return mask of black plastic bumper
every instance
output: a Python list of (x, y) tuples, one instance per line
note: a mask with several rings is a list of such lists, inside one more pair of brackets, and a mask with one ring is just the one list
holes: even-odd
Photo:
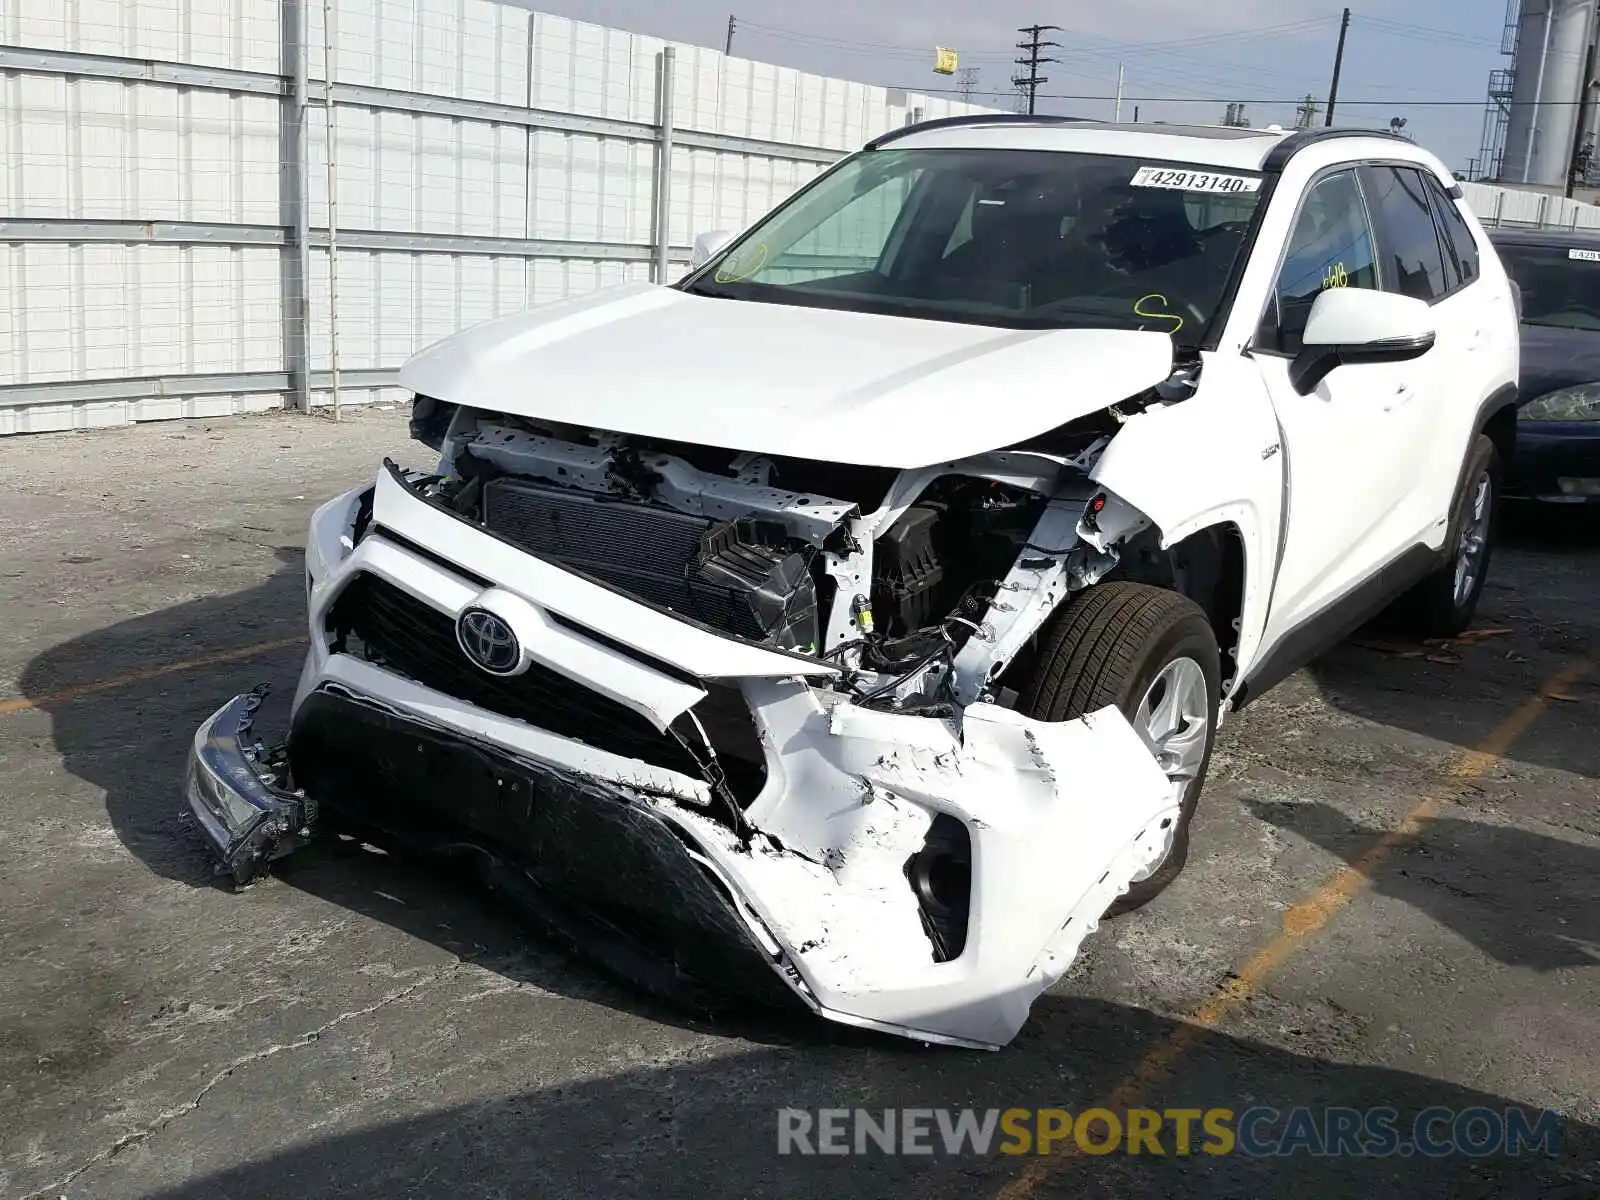
[(382, 706), (342, 692), (318, 692), (308, 697), (296, 714), (288, 748), (294, 783), (316, 800), (325, 819), (351, 823), (405, 848), (460, 860), (527, 918), (573, 950), (648, 992), (701, 1009), (803, 1006), (719, 884), (691, 855), (680, 828), (662, 815), (649, 798), (618, 785), (544, 765), (395, 714)]
[(1600, 504), (1600, 422), (1533, 421), (1524, 419), (1518, 423), (1516, 446), (1502, 489), (1506, 497), (1520, 499), (1532, 498), (1565, 503)]

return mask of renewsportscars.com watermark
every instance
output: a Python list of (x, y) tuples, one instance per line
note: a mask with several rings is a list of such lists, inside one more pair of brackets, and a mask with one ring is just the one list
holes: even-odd
[(789, 1108), (777, 1110), (777, 1148), (780, 1155), (1043, 1155), (1057, 1153), (1169, 1156), (1242, 1154), (1251, 1157), (1325, 1156), (1442, 1158), (1457, 1155), (1479, 1158), (1557, 1152), (1560, 1114), (1547, 1110), (1534, 1114), (1517, 1107), (1427, 1108), (1407, 1121), (1393, 1108), (1296, 1107), (1285, 1110), (1259, 1105), (1238, 1112), (1227, 1108), (1034, 1109), (906, 1108), (901, 1109)]

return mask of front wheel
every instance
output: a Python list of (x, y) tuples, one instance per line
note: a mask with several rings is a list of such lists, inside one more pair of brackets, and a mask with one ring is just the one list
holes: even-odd
[(1167, 775), (1181, 814), (1167, 832), (1167, 843), (1160, 858), (1134, 879), (1129, 890), (1110, 907), (1109, 916), (1146, 905), (1175, 879), (1187, 861), (1190, 827), (1208, 768), (1220, 698), (1220, 657), (1213, 629), (1204, 611), (1190, 599), (1171, 591), (1139, 583), (1116, 581), (1099, 584), (1074, 597), (1057, 617), (1026, 692), (1022, 710), (1033, 718), (1052, 722), (1070, 720), (1112, 704), (1132, 723)]

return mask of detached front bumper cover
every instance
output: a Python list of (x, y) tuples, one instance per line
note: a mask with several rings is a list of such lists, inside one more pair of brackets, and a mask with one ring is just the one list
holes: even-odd
[(185, 794), (189, 807), (219, 862), (219, 873), (229, 874), (240, 887), (255, 879), (270, 862), (293, 851), (311, 838), (314, 824), (314, 807), (304, 794), (288, 788), (282, 758), (252, 739), (253, 720), (267, 691), (264, 686), (233, 698), (199, 726), (191, 746), (185, 773)]

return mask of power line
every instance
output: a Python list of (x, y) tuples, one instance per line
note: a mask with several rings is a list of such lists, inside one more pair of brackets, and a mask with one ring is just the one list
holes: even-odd
[[(1341, 107), (1358, 106), (1467, 108), (1482, 109), (1484, 102), (1482, 98), (1454, 100), (1417, 100), (1399, 97), (1354, 100), (1340, 97), (1338, 102)], [(1231, 103), (1226, 96), (1170, 96), (1124, 96), (1124, 103), (1206, 104)], [(1109, 93), (1055, 93), (1039, 92), (1037, 98), (1041, 100), (1088, 101), (1111, 101), (1114, 97)], [(1305, 96), (1248, 99), (1237, 103), (1262, 106), (1285, 105), (1294, 106), (1302, 103)], [(1582, 101), (1508, 101), (1507, 107), (1577, 107)], [(929, 87), (913, 84), (902, 84), (903, 89), (929, 95), (955, 94), (957, 89)], [(995, 91), (975, 91), (974, 95), (992, 97), (1010, 96), (1014, 93)]]
[[(1063, 56), (1083, 59), (1098, 58), (1112, 52), (1122, 55), (1157, 54), (1169, 49), (1224, 44), (1263, 39), (1309, 30), (1330, 24), (1335, 18), (1321, 17), (1249, 29), (1140, 43), (1123, 43), (1110, 40), (1097, 40), (1094, 47), (1078, 50), (1062, 50)], [(927, 55), (927, 47), (866, 42), (787, 29), (741, 18), (740, 28), (769, 38), (818, 45), (837, 49), (920, 59)], [(965, 58), (999, 59), (1012, 57), (1011, 50), (962, 48), (961, 53)], [(1041, 29), (1054, 30), (1058, 27), (1046, 26)]]
[(1041, 55), (1041, 49), (1060, 46), (1058, 42), (1040, 39), (1043, 33), (1061, 30), (1058, 26), (1035, 24), (1018, 30), (1027, 36), (1027, 40), (1017, 43), (1017, 47), (1025, 52), (1025, 56), (1014, 59), (1015, 63), (1026, 68), (1029, 74), (1012, 76), (1012, 83), (1027, 96), (1027, 113), (1034, 114), (1039, 85), (1048, 81), (1048, 77), (1039, 74), (1039, 67), (1045, 63), (1060, 62), (1055, 58)]

